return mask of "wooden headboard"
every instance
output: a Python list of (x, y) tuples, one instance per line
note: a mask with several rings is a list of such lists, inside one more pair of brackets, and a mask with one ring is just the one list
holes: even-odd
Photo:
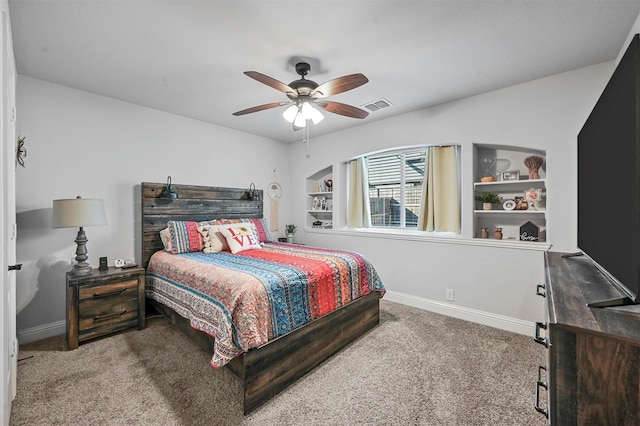
[(247, 188), (229, 188), (171, 184), (178, 193), (178, 199), (162, 198), (161, 195), (166, 183), (156, 183), (142, 182), (141, 187), (141, 202), (142, 214), (141, 219), (142, 239), (142, 266), (146, 268), (150, 258), (153, 253), (163, 248), (159, 233), (167, 224), (168, 220), (179, 220), (202, 221), (223, 218), (263, 218), (263, 190), (254, 190), (251, 198)]

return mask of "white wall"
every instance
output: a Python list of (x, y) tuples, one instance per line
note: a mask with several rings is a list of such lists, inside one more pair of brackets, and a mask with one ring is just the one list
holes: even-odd
[[(395, 146), (423, 143), (462, 144), (463, 153), (463, 238), (452, 244), (426, 239), (395, 239), (338, 231), (328, 233), (308, 232), (300, 228), (295, 239), (306, 243), (359, 251), (373, 262), (387, 287), (389, 299), (528, 334), (534, 322), (542, 319), (542, 299), (534, 296), (535, 286), (543, 282), (542, 251), (493, 247), (471, 239), (472, 167), (471, 148), (473, 143), (512, 145), (547, 150), (548, 204), (549, 217), (547, 230), (553, 250), (572, 251), (576, 250), (576, 136), (615, 67), (613, 61), (380, 121), (366, 123), (352, 129), (321, 137), (311, 137), (310, 159), (303, 143), (289, 145), (25, 77), (18, 79), (18, 118), (20, 134), (26, 137), (26, 168), (18, 170), (18, 262), (25, 264), (18, 278), (18, 330), (22, 342), (63, 332), (66, 312), (64, 274), (75, 251), (74, 229), (51, 229), (51, 204), (53, 199), (80, 196), (105, 199), (109, 226), (87, 228), (89, 260), (95, 266), (100, 256), (127, 258), (136, 257), (139, 218), (136, 186), (143, 181), (164, 182), (169, 174), (175, 183), (242, 187), (254, 182), (260, 189), (276, 178), (284, 187), (280, 213), (281, 223), (304, 224), (305, 178), (326, 166), (336, 165), (359, 154)], [(455, 289), (455, 303), (445, 302), (445, 288)]]
[[(392, 239), (385, 236), (343, 231), (324, 232), (315, 230), (299, 230), (295, 239), (310, 244), (356, 250), (372, 260), (389, 292), (389, 299), (517, 331), (528, 332), (533, 322), (543, 320), (543, 299), (534, 295), (536, 285), (544, 283), (542, 251), (499, 247), (491, 242), (486, 244), (472, 239), (473, 177), (472, 147), (474, 143), (520, 146), (545, 150), (547, 154), (547, 235), (553, 251), (576, 251), (577, 237), (576, 221), (577, 183), (576, 149), (578, 133), (614, 69), (612, 61), (606, 63), (565, 73), (361, 126), (343, 132), (311, 139), (311, 157), (306, 159), (306, 146), (300, 143), (293, 146), (289, 158), (293, 165), (291, 178), (296, 187), (291, 207), (291, 223), (304, 224), (304, 179), (328, 165), (334, 165), (334, 170), (342, 162), (361, 154), (400, 145), (427, 144), (458, 144), (462, 146), (462, 169), (463, 237), (447, 244), (440, 241), (410, 237), (404, 240)], [(455, 289), (454, 304), (445, 301), (446, 288)], [(334, 197), (339, 197), (342, 182), (334, 175)]]
[[(276, 178), (285, 187), (290, 186), (286, 144), (100, 96), (31, 78), (19, 76), (17, 102), (19, 133), (26, 138), (25, 146), (28, 151), (24, 168), (17, 169), (18, 261), (24, 265), (18, 276), (18, 310), (17, 325), (21, 342), (63, 332), (66, 315), (65, 298), (65, 275), (75, 254), (77, 229), (51, 229), (52, 199), (81, 197), (104, 199), (109, 226), (87, 228), (89, 262), (96, 268), (100, 256), (107, 256), (110, 264), (117, 258), (139, 258), (139, 186), (141, 182), (165, 182), (170, 174), (173, 183), (248, 188), (252, 182), (260, 189)], [(288, 210), (288, 197), (285, 193), (280, 201), (283, 212)], [(269, 217), (268, 202), (264, 216)]]

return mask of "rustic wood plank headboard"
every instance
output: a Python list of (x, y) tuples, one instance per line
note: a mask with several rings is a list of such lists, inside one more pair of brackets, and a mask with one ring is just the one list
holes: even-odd
[(142, 239), (142, 266), (146, 268), (150, 258), (153, 253), (164, 248), (158, 233), (167, 226), (168, 220), (179, 220), (202, 221), (223, 218), (263, 218), (263, 190), (254, 190), (252, 199), (247, 188), (230, 188), (171, 184), (178, 193), (179, 199), (162, 198), (161, 195), (166, 183), (156, 183), (142, 182), (141, 187), (141, 204), (142, 214), (141, 219)]

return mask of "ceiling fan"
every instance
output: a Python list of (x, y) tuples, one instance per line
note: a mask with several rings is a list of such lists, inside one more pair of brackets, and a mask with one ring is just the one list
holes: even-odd
[(363, 119), (368, 116), (368, 112), (350, 105), (333, 101), (324, 100), (324, 98), (357, 88), (369, 81), (364, 75), (359, 73), (342, 76), (319, 85), (315, 81), (304, 79), (311, 69), (308, 62), (300, 62), (295, 65), (296, 72), (302, 77), (288, 84), (288, 85), (271, 77), (255, 71), (246, 71), (244, 74), (260, 82), (286, 94), (290, 101), (286, 102), (274, 102), (246, 109), (233, 113), (234, 117), (282, 106), (291, 105), (283, 112), (283, 117), (292, 124), (294, 130), (299, 130), (306, 126), (307, 120), (312, 120), (315, 125), (321, 121), (324, 117), (317, 107), (329, 112), (353, 118)]

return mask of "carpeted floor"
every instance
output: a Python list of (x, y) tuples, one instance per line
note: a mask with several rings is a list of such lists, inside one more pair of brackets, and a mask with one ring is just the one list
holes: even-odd
[(242, 415), (242, 391), (240, 381), (227, 369), (214, 369), (208, 363), (210, 356), (197, 347), (161, 317), (149, 318), (146, 329), (139, 331), (134, 329), (81, 345), (77, 350), (67, 352), (64, 335), (21, 346), (18, 367), (18, 393), (12, 407), (10, 425), (306, 425), (493, 425), (543, 426), (547, 421), (533, 409), (538, 365), (545, 363), (544, 349), (530, 337), (507, 332), (406, 306), (381, 299), (381, 324), (247, 416)]

